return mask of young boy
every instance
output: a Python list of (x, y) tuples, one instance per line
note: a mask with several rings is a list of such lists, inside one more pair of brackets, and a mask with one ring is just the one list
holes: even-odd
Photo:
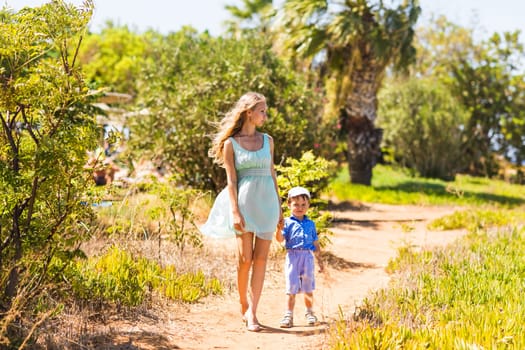
[(280, 323), (280, 328), (289, 328), (293, 326), (293, 311), (295, 304), (295, 296), (299, 293), (304, 293), (304, 299), (306, 310), (305, 314), (308, 325), (316, 325), (317, 319), (313, 312), (313, 291), (315, 287), (314, 271), (315, 267), (314, 260), (314, 253), (319, 265), (320, 273), (325, 269), (320, 254), (320, 247), (316, 230), (315, 223), (306, 216), (310, 203), (310, 194), (308, 190), (302, 187), (293, 187), (288, 194), (288, 206), (291, 211), (291, 216), (285, 219), (284, 227), (282, 231), (276, 231), (276, 238), (279, 243), (285, 241), (286, 255), (285, 268), (287, 303), (287, 310), (283, 318)]

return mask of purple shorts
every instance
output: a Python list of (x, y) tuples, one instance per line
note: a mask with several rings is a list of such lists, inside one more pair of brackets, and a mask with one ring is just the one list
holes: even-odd
[(314, 269), (314, 257), (311, 250), (287, 250), (285, 265), (286, 289), (286, 294), (312, 293), (315, 288)]

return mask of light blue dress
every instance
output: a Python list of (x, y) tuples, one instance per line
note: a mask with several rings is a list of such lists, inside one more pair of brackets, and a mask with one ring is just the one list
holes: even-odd
[[(234, 151), (235, 167), (237, 172), (238, 194), (238, 205), (245, 222), (245, 232), (255, 232), (257, 237), (267, 240), (272, 240), (279, 218), (280, 211), (279, 202), (271, 172), (272, 161), (269, 136), (263, 133), (263, 147), (256, 151), (249, 151), (245, 149), (230, 136)], [(234, 237), (235, 233), (233, 226), (233, 216), (227, 186), (217, 196), (210, 212), (206, 223), (200, 227), (200, 231), (207, 236), (218, 238)]]

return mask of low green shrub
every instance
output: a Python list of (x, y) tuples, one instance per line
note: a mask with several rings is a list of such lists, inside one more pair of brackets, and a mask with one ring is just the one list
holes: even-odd
[(149, 293), (156, 292), (167, 298), (183, 302), (193, 303), (210, 294), (222, 294), (222, 285), (218, 279), (206, 277), (202, 271), (196, 271), (192, 273), (178, 273), (173, 265), (163, 267), (152, 261), (142, 257), (134, 259), (131, 254), (113, 245), (104, 255), (87, 259), (77, 260), (64, 267), (62, 261), (55, 259), (52, 264), (54, 267), (52, 271), (61, 271), (60, 276), (69, 283), (75, 296), (82, 300), (99, 301), (103, 303), (110, 302), (118, 305), (135, 306), (142, 304)]
[(311, 205), (307, 215), (316, 223), (316, 228), (319, 238), (320, 246), (324, 248), (331, 243), (330, 237), (334, 234), (329, 229), (331, 224), (332, 216), (329, 212), (324, 211), (327, 206), (327, 201), (320, 196), (325, 191), (331, 180), (335, 177), (336, 171), (336, 163), (319, 156), (315, 156), (312, 151), (307, 151), (302, 154), (301, 159), (287, 158), (285, 165), (276, 165), (278, 187), (282, 201), (283, 214), (285, 217), (291, 214), (287, 205), (287, 194), (290, 189), (296, 186), (301, 186), (307, 188), (311, 194)]

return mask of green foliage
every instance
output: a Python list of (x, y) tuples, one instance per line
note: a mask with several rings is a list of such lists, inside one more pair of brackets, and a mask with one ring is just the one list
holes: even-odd
[(492, 176), (497, 173), (498, 165), (492, 153), (508, 158), (519, 164), (525, 159), (525, 149), (522, 136), (525, 130), (525, 115), (523, 108), (525, 101), (525, 93), (523, 89), (525, 82), (525, 76), (519, 69), (517, 64), (524, 56), (523, 46), (519, 40), (519, 32), (514, 33), (494, 34), (491, 38), (480, 45), (476, 56), (471, 60), (458, 59), (453, 69), (454, 78), (452, 82), (453, 90), (458, 96), (461, 102), (470, 112), (470, 117), (466, 126), (466, 131), (469, 137), (466, 141), (464, 146), (466, 153), (472, 155), (470, 169), (477, 174)]
[(484, 206), (482, 205), (501, 207), (515, 207), (525, 204), (525, 190), (522, 186), (510, 184), (500, 180), (493, 180), (465, 175), (457, 175), (455, 180), (451, 182), (446, 182), (442, 180), (430, 179), (412, 176), (403, 169), (378, 164), (375, 171), (372, 186), (352, 185), (348, 183), (348, 171), (344, 169), (340, 170), (338, 176), (328, 187), (328, 194), (334, 196), (343, 201), (358, 201), (371, 203), (432, 205), (449, 204)]
[(372, 348), (377, 349), (401, 348), (406, 349), (469, 349), (473, 348), (496, 349), (522, 349), (525, 345), (524, 331), (525, 311), (522, 276), (525, 269), (524, 251), (525, 241), (524, 221), (520, 221), (521, 228), (508, 226), (490, 234), (486, 232), (471, 235), (454, 245), (430, 252), (415, 252), (405, 248), (390, 266), (391, 271), (396, 271), (389, 289), (380, 290), (370, 297), (357, 313), (351, 322), (340, 321), (334, 329), (331, 348), (336, 349)]
[(138, 34), (131, 31), (126, 27), (117, 27), (110, 23), (99, 33), (91, 33), (87, 35), (81, 46), (79, 54), (79, 60), (88, 84), (96, 88), (104, 88), (112, 91), (134, 95), (137, 93), (137, 77), (148, 59), (149, 42), (153, 40), (156, 34), (152, 33)]
[(327, 160), (321, 157), (316, 157), (311, 151), (307, 151), (302, 154), (300, 159), (287, 158), (286, 162), (287, 166), (276, 166), (278, 185), (283, 204), (283, 216), (289, 216), (290, 214), (287, 204), (287, 193), (293, 187), (298, 186), (302, 186), (306, 188), (310, 191), (312, 197), (311, 202), (311, 206), (308, 212), (308, 216), (315, 222), (319, 240), (321, 247), (325, 247), (331, 242), (329, 236), (334, 235), (329, 229), (331, 223), (332, 215), (325, 211), (321, 211), (327, 207), (327, 202), (320, 196), (324, 191), (335, 174), (336, 166), (335, 162)]
[(104, 255), (86, 260), (78, 260), (74, 263), (70, 263), (65, 270), (63, 266), (65, 262), (58, 260), (53, 261), (54, 266), (63, 271), (62, 277), (69, 281), (75, 296), (92, 303), (98, 301), (105, 303), (111, 302), (119, 305), (132, 306), (141, 305), (150, 292), (157, 292), (166, 297), (174, 300), (191, 303), (197, 302), (201, 298), (210, 294), (222, 294), (222, 286), (216, 278), (207, 278), (202, 271), (182, 274), (178, 273), (174, 266), (161, 267), (156, 263), (145, 258), (133, 258), (130, 253), (113, 246)]
[(457, 172), (466, 167), (461, 162), (463, 158), (463, 132), (467, 119), (467, 114), (456, 101), (445, 87), (435, 80), (410, 79), (406, 81), (393, 81), (381, 93), (379, 97), (381, 101), (379, 108), (377, 124), (384, 129), (383, 140), (383, 147), (393, 150), (392, 154), (395, 160), (403, 166), (415, 170), (421, 177), (449, 180), (453, 179)]
[(329, 183), (334, 177), (336, 173), (336, 163), (321, 157), (316, 157), (312, 151), (305, 151), (299, 159), (289, 158), (285, 161), (285, 165), (276, 165), (277, 179), (281, 198), (286, 198), (288, 191), (293, 187), (298, 186), (302, 186), (308, 189), (314, 198), (318, 198), (323, 191), (325, 190)]
[(504, 157), (519, 165), (525, 159), (523, 138), (525, 121), (524, 106), (525, 97), (523, 88), (525, 77), (520, 67), (524, 54), (519, 32), (496, 33), (488, 39), (481, 42), (474, 42), (474, 30), (461, 27), (450, 22), (444, 17), (439, 17), (427, 26), (419, 29), (417, 48), (419, 57), (414, 71), (417, 75), (430, 76), (445, 83), (460, 104), (468, 113), (468, 118), (464, 128), (465, 137), (461, 148), (468, 166), (464, 170), (473, 175), (494, 176), (498, 170), (498, 157)]
[(182, 255), (186, 244), (190, 244), (195, 247), (202, 247), (201, 235), (195, 222), (195, 217), (194, 210), (196, 201), (200, 195), (200, 191), (192, 189), (178, 187), (176, 177), (172, 177), (171, 181), (164, 183), (158, 182), (154, 182), (152, 188), (152, 193), (157, 194), (168, 210), (170, 214), (170, 218), (168, 226), (166, 229), (170, 237), (179, 249)]
[(152, 177), (148, 182), (134, 186), (126, 190), (121, 199), (115, 199), (109, 207), (97, 208), (98, 232), (101, 236), (118, 236), (147, 239), (155, 236), (166, 237), (175, 243), (181, 255), (188, 244), (194, 247), (198, 247), (202, 245), (200, 233), (195, 222), (195, 218), (199, 211), (200, 200), (203, 196), (200, 191), (189, 188), (184, 188), (179, 186), (175, 175), (165, 181), (160, 181)]
[(240, 39), (213, 38), (206, 34), (197, 34), (189, 28), (159, 39), (154, 45), (151, 64), (145, 67), (144, 77), (139, 81), (138, 107), (145, 112), (130, 120), (131, 135), (128, 145), (134, 159), (146, 158), (179, 174), (181, 185), (218, 192), (226, 185), (225, 170), (215, 165), (207, 155), (211, 144), (210, 135), (216, 131), (213, 123), (219, 121), (243, 93), (249, 90), (261, 92), (267, 97), (269, 108), (269, 121), (262, 131), (267, 132), (274, 138), (276, 163), (287, 157), (299, 157), (302, 149), (314, 149), (314, 143), (318, 143), (319, 147), (330, 147), (328, 142), (324, 142), (325, 134), (320, 122), (320, 97), (308, 90), (303, 80), (272, 53), (270, 43), (259, 35)]
[[(0, 13), (0, 109), (0, 206), (0, 280), (4, 282), (0, 294), (0, 301), (3, 310), (15, 307), (14, 314), (23, 315), (26, 311), (30, 314), (34, 311), (31, 304), (38, 300), (46, 280), (46, 270), (53, 255), (69, 256), (79, 242), (87, 237), (92, 216), (91, 208), (81, 203), (89, 202), (90, 174), (84, 169), (87, 159), (87, 151), (95, 146), (98, 133), (93, 112), (91, 95), (85, 85), (77, 65), (78, 48), (93, 10), (93, 2), (87, 1), (79, 8), (58, 0), (35, 8), (24, 8), (15, 13), (3, 8)], [(32, 272), (30, 278), (26, 280), (23, 274), (28, 271)], [(0, 333), (6, 335), (3, 322)]]

